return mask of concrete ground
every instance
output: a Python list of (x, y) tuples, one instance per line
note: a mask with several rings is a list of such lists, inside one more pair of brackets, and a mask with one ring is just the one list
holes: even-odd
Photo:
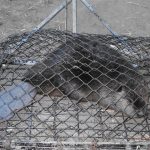
[[(120, 34), (135, 36), (150, 36), (150, 1), (148, 0), (140, 1), (142, 0), (91, 0), (96, 7), (98, 14), (109, 23), (114, 30)], [(9, 35), (27, 31), (29, 31), (38, 24), (56, 8), (65, 0), (0, 0), (0, 40), (4, 39)], [(78, 32), (99, 33), (104, 34), (109, 33), (97, 20), (82, 4), (79, 0), (78, 1)], [(49, 23), (46, 27), (51, 27), (59, 29), (64, 29), (65, 25), (65, 11), (63, 11)], [(68, 30), (71, 30), (72, 26), (72, 21), (71, 6), (69, 6), (68, 11)]]

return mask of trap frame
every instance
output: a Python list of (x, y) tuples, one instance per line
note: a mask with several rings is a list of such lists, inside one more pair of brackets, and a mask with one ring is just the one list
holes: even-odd
[[(117, 113), (109, 109), (106, 111), (97, 107), (92, 104), (75, 105), (66, 99), (59, 101), (59, 98), (55, 97), (49, 97), (37, 95), (34, 102), (30, 105), (17, 112), (15, 112), (14, 117), (7, 121), (0, 123), (1, 140), (2, 148), (7, 148), (11, 147), (12, 149), (17, 147), (27, 149), (33, 148), (34, 149), (83, 149), (127, 149), (131, 148), (132, 149), (149, 148), (149, 118), (130, 118), (121, 113)], [(38, 28), (31, 33), (26, 33), (22, 35), (17, 35), (9, 38), (5, 42), (1, 43), (1, 51), (8, 56), (3, 58), (2, 57), (1, 76), (1, 82), (2, 90), (10, 86), (14, 83), (18, 83), (22, 79), (23, 75), (29, 66), (27, 64), (33, 65), (38, 62), (43, 60), (47, 54), (55, 50), (60, 44), (65, 43), (68, 39), (73, 41), (78, 35), (68, 32), (64, 32), (56, 30), (44, 30), (38, 31), (46, 22)], [(149, 52), (148, 52), (150, 40), (149, 38), (143, 38), (119, 37), (120, 40), (111, 35), (91, 35), (85, 34), (84, 36), (91, 41), (96, 40), (94, 41), (102, 42), (120, 51), (124, 57), (138, 67), (139, 73), (146, 75), (147, 85), (149, 82), (148, 75), (149, 77)], [(129, 49), (132, 47), (133, 53), (128, 53), (128, 48), (124, 42), (124, 41), (129, 45)], [(22, 41), (21, 43), (17, 43), (18, 41)], [(148, 58), (144, 58), (146, 54)], [(9, 50), (10, 50), (14, 53), (12, 54)], [(74, 33), (76, 30), (75, 26)], [(26, 38), (26, 40), (21, 40)]]
[[(139, 146), (141, 141), (141, 147), (148, 148), (149, 134), (149, 120), (147, 117), (141, 118), (131, 118), (121, 113), (113, 111), (109, 109), (107, 110), (101, 109), (97, 106), (89, 102), (77, 105), (68, 99), (64, 98), (59, 101), (59, 98), (55, 97), (49, 97), (41, 95), (37, 95), (34, 100), (32, 104), (15, 113), (14, 117), (7, 121), (1, 123), (1, 135), (2, 142), (5, 147), (5, 141), (11, 141), (11, 146), (26, 147), (27, 150), (30, 146), (32, 147), (41, 148), (41, 146), (49, 147), (49, 143), (53, 143), (50, 145), (54, 148), (56, 143), (51, 142), (53, 141), (62, 143), (57, 147), (64, 145), (67, 150), (67, 141), (68, 143), (68, 147), (71, 143), (80, 146), (78, 147), (82, 149), (84, 146), (90, 149), (92, 144), (95, 143), (102, 148), (110, 148), (111, 145), (115, 150), (115, 146), (124, 148), (128, 147), (130, 142), (132, 148)], [(63, 41), (65, 42), (66, 38), (74, 40), (74, 34), (50, 29), (52, 30), (42, 30), (30, 37), (29, 41), (25, 43), (12, 55), (6, 60), (10, 60), (4, 65), (3, 63), (1, 70), (1, 83), (2, 89), (6, 89), (14, 83), (18, 83), (22, 78), (27, 68), (29, 68), (29, 65), (25, 65), (26, 61), (33, 60), (40, 61), (45, 58), (46, 55), (54, 50)], [(149, 46), (149, 38), (136, 38), (124, 37), (133, 47), (133, 49), (144, 52), (143, 49), (147, 50)], [(110, 45), (120, 46), (120, 43), (111, 36), (109, 35), (82, 35), (89, 39), (96, 40), (100, 42), (105, 42)], [(12, 47), (13, 44), (25, 35), (19, 35), (11, 37), (5, 42), (1, 43), (1, 47), (5, 49), (9, 46)], [(148, 69), (145, 60), (142, 64), (140, 60), (141, 67), (139, 64), (139, 71), (144, 68), (143, 65), (144, 64), (146, 72), (142, 70), (146, 77), (149, 75)], [(16, 60), (16, 55), (19, 59), (17, 60), (25, 60), (22, 64)], [(80, 144), (83, 142), (82, 147)], [(42, 143), (46, 143), (43, 146)], [(86, 146), (86, 142), (88, 143)]]

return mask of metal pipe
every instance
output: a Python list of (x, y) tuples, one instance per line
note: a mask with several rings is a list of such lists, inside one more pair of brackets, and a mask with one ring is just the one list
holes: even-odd
[(81, 1), (91, 12), (95, 13), (95, 9), (91, 2), (86, 0), (81, 0)]
[(113, 33), (111, 34), (118, 38), (120, 37), (120, 35), (112, 30), (112, 29), (108, 23), (97, 14), (96, 9), (93, 4), (92, 4), (90, 0), (80, 0), (90, 11), (91, 12), (94, 14), (103, 25), (104, 26), (105, 26), (110, 33)]
[(72, 6), (73, 20), (73, 33), (77, 33), (77, 0), (72, 0)]
[(68, 28), (68, 8), (67, 1), (69, 0), (65, 0), (66, 4), (65, 11), (65, 30), (69, 29)]
[(72, 2), (72, 0), (67, 1), (66, 3), (66, 1), (60, 5), (57, 9), (53, 10), (55, 11), (53, 12), (38, 25), (29, 33), (26, 37), (22, 38), (20, 42), (16, 43), (16, 45), (14, 49), (16, 49), (12, 52), (11, 53), (11, 48), (6, 49), (0, 57), (0, 67), (1, 67), (3, 62), (7, 57), (8, 59), (10, 54), (11, 54), (27, 41), (31, 36), (43, 27), (48, 23), (60, 12)]
[(46, 18), (36, 27), (35, 27), (34, 31), (36, 31), (40, 29), (44, 26), (50, 21), (61, 11), (65, 8), (68, 6), (66, 5), (69, 5), (72, 1), (73, 0), (69, 0), (67, 3), (66, 1), (55, 10), (54, 11), (53, 13), (52, 13)]
[(114, 37), (118, 39), (118, 41), (122, 43), (129, 52), (134, 53), (133, 49), (129, 45), (117, 32), (113, 31), (109, 24), (97, 14), (96, 10), (92, 4), (90, 0), (80, 0), (90, 11), (94, 14), (103, 25)]

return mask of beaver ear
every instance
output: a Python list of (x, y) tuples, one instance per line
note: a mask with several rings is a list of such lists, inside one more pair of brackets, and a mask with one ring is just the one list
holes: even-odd
[(122, 92), (123, 88), (123, 86), (120, 86), (117, 90), (117, 92)]

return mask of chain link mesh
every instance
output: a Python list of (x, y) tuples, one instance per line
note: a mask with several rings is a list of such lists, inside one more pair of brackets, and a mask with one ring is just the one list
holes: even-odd
[[(1, 120), (0, 127), (0, 138), (2, 143), (6, 141), (22, 143), (32, 143), (56, 141), (77, 142), (121, 142), (150, 141), (149, 116), (149, 56), (150, 38), (140, 37), (134, 37), (123, 36), (124, 41), (129, 45), (132, 51), (129, 50), (116, 39), (110, 35), (74, 34), (50, 29), (42, 30), (30, 37), (28, 41), (19, 48), (15, 49), (16, 43), (20, 41), (27, 33), (12, 36), (0, 44), (1, 56), (1, 71), (0, 86), (1, 84), (0, 113)], [(19, 98), (16, 96), (21, 95)]]

